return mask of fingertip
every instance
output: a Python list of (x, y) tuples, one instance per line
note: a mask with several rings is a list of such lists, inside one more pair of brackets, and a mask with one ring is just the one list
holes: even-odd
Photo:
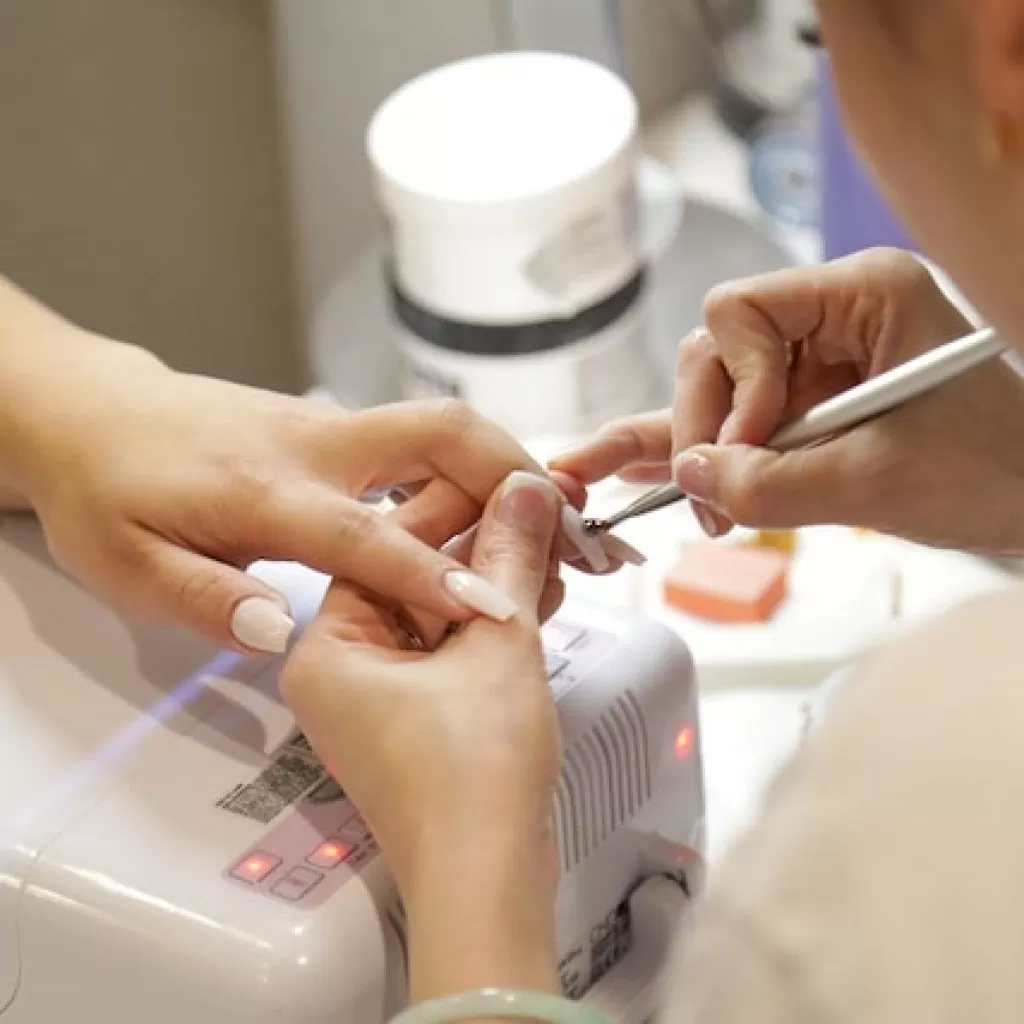
[(586, 504), (587, 498), (586, 486), (578, 479), (570, 473), (564, 471), (552, 469), (550, 477), (553, 482), (570, 504), (579, 511), (582, 511)]
[(521, 533), (550, 539), (553, 534), (559, 508), (562, 504), (562, 497), (554, 481), (548, 478), (517, 470), (508, 476), (498, 491), (493, 509), (494, 520)]
[(679, 488), (692, 498), (711, 502), (713, 498), (714, 486), (712, 455), (714, 450), (712, 446), (696, 446), (683, 451), (674, 458), (672, 464), (672, 478)]
[(488, 580), (490, 586), (509, 596), (514, 608), (534, 614), (546, 579), (559, 519), (559, 509), (568, 507), (553, 482), (545, 476), (522, 472), (513, 472), (494, 495), (482, 521), (473, 553), (472, 568)]
[(594, 475), (601, 462), (601, 449), (598, 442), (592, 441), (555, 457), (548, 462), (547, 468), (552, 479), (558, 480), (560, 488), (564, 479), (570, 488), (577, 486), (585, 486), (600, 478)]
[(647, 457), (646, 448), (653, 444), (649, 437), (651, 429), (631, 421), (627, 423), (614, 423), (605, 427), (598, 436), (551, 460), (548, 465), (549, 471), (567, 474), (584, 487), (605, 479), (629, 464)]
[(267, 654), (283, 654), (287, 649), (296, 625), (288, 610), (287, 603), (273, 593), (245, 595), (236, 604), (232, 612), (230, 622), (230, 633), (236, 643), (246, 650)]

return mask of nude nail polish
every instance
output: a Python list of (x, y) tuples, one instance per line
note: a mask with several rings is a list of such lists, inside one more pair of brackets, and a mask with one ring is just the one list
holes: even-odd
[(553, 513), (558, 500), (556, 488), (545, 478), (521, 471), (515, 471), (508, 476), (503, 484), (495, 517), (507, 526), (524, 528), (528, 531), (544, 524)]
[(710, 472), (710, 463), (707, 457), (695, 452), (685, 452), (675, 458), (672, 464), (672, 472), (673, 478), (678, 485), (693, 498), (706, 499), (713, 497), (711, 492), (713, 484)]
[(517, 607), (514, 601), (485, 579), (471, 572), (458, 570), (447, 573), (444, 578), (444, 585), (451, 596), (458, 602), (482, 615), (500, 622), (506, 621), (515, 615)]
[(602, 572), (608, 569), (610, 562), (599, 537), (587, 534), (580, 513), (567, 503), (562, 510), (562, 526), (565, 537), (596, 572)]
[(231, 621), (231, 631), (238, 643), (247, 648), (269, 654), (279, 654), (284, 652), (295, 627), (295, 621), (284, 612), (276, 602), (263, 597), (251, 597), (240, 602), (234, 610)]
[(645, 555), (632, 545), (611, 533), (605, 533), (600, 538), (604, 551), (610, 558), (639, 567), (645, 564), (647, 560)]

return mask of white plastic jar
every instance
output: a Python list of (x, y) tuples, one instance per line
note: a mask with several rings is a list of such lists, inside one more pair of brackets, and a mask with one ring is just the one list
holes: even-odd
[(401, 87), (378, 110), (368, 131), (368, 150), (390, 239), (389, 285), (394, 328), (403, 363), (403, 393), (407, 398), (446, 395), (460, 398), (521, 436), (585, 431), (612, 417), (644, 409), (653, 390), (650, 362), (643, 335), (642, 310), (645, 280), (635, 190), (638, 113), (633, 93), (620, 78), (599, 65), (566, 54), (508, 53), (468, 59), (430, 72)]

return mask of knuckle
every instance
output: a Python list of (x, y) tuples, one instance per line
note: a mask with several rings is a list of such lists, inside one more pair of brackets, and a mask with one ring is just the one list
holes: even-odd
[(707, 292), (703, 304), (703, 314), (705, 322), (710, 325), (728, 315), (735, 309), (738, 304), (744, 301), (745, 295), (745, 288), (742, 282), (725, 282), (714, 286)]
[(465, 439), (475, 431), (480, 421), (480, 416), (467, 404), (456, 399), (439, 399), (428, 404), (428, 414), (441, 438), (450, 443), (457, 444)]
[(903, 250), (889, 247), (875, 247), (860, 254), (857, 258), (857, 272), (867, 277), (888, 293), (903, 296), (928, 295), (938, 293), (938, 288), (929, 270), (916, 256)]
[[(647, 435), (649, 431), (641, 417), (625, 417), (608, 424), (599, 431), (596, 438), (598, 442), (609, 445), (619, 458), (628, 462), (644, 459), (650, 452), (652, 445)], [(655, 447), (669, 447), (671, 442), (670, 425), (667, 421), (664, 430), (664, 436)]]
[(217, 571), (209, 568), (198, 568), (181, 576), (174, 586), (174, 596), (181, 607), (209, 612), (221, 605), (226, 614), (234, 596), (231, 588), (227, 587)]
[(307, 403), (306, 407), (285, 406), (275, 414), (275, 431), (286, 449), (314, 458), (325, 450), (333, 455), (339, 444), (343, 444), (347, 432), (351, 429), (352, 412), (316, 403)]
[(862, 269), (877, 274), (881, 277), (888, 278), (895, 274), (908, 280), (930, 280), (930, 274), (924, 266), (914, 255), (895, 247), (877, 246), (864, 251), (858, 255), (857, 259)]
[(596, 433), (596, 441), (615, 441), (632, 436), (635, 432), (634, 417), (620, 417), (603, 424)]
[(266, 466), (249, 462), (232, 463), (225, 477), (222, 492), (233, 508), (241, 510), (247, 509), (258, 510), (265, 508), (272, 504), (280, 490), (280, 481)]
[(710, 331), (704, 328), (697, 328), (685, 336), (679, 344), (677, 350), (676, 365), (677, 375), (683, 375), (689, 372), (695, 363), (717, 358), (718, 352), (717, 343)]
[(722, 510), (736, 523), (743, 526), (756, 526), (766, 524), (771, 518), (771, 499), (770, 488), (765, 474), (754, 467), (750, 466), (738, 471), (725, 490)]
[(381, 525), (379, 514), (352, 502), (346, 502), (343, 512), (334, 523), (334, 535), (339, 548), (349, 554), (354, 554), (373, 549), (379, 544)]
[(120, 573), (142, 577), (156, 571), (153, 546), (147, 533), (131, 528), (122, 520), (97, 505), (82, 523), (63, 523), (47, 534), (52, 550), (84, 564), (103, 564)]

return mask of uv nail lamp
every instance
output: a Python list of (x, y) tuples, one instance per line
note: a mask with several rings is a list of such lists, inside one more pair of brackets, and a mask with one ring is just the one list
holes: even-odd
[[(44, 1024), (73, 1019), (84, 1024), (181, 1024), (188, 1021), (365, 1024), (385, 1021), (404, 1004), (407, 968), (401, 911), (386, 865), (353, 805), (320, 766), (276, 692), (279, 663), (219, 653), (189, 635), (130, 626), (102, 607), (53, 566), (34, 520), (0, 518), (0, 1016), (3, 1024)], [(637, 1023), (650, 1015), (661, 964), (701, 873), (704, 805), (693, 671), (686, 648), (672, 633), (645, 619), (574, 603), (545, 629), (548, 669), (565, 736), (565, 767), (557, 792), (557, 832), (562, 875), (557, 908), (563, 985), (568, 993), (600, 1005), (617, 1020)], [(324, 579), (292, 566), (265, 566), (260, 573), (288, 594), (300, 621), (308, 618), (323, 594)]]

